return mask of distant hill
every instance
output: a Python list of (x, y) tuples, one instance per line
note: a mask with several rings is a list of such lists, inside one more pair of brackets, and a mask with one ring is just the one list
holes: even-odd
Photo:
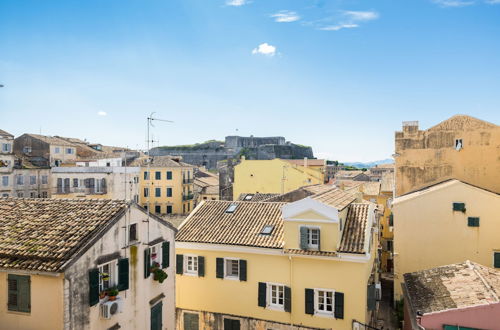
[(373, 167), (380, 164), (387, 164), (394, 163), (394, 160), (390, 158), (387, 159), (374, 161), (372, 162), (342, 162), (344, 165), (351, 166), (359, 168), (368, 168)]

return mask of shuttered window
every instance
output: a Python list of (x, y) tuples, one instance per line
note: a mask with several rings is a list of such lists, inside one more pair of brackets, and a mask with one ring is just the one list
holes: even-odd
[(100, 283), (99, 269), (96, 268), (94, 269), (89, 270), (88, 274), (89, 286), (89, 306), (93, 306), (99, 302), (99, 281)]
[(146, 248), (144, 251), (144, 278), (148, 278), (150, 275), (150, 271), (151, 263), (150, 265), (151, 259), (151, 252), (149, 248)]
[(167, 188), (166, 191), (166, 196), (168, 197), (172, 197), (172, 188)]
[(344, 319), (344, 293), (332, 290), (322, 289), (305, 289), (305, 313), (310, 315), (325, 316), (329, 316), (333, 315), (337, 319)]
[(167, 171), (166, 173), (167, 177), (167, 180), (172, 180), (172, 172), (171, 171)]
[(204, 277), (205, 273), (205, 258), (203, 256), (199, 256), (197, 257), (198, 263), (198, 276), (200, 277)]
[(168, 268), (170, 265), (170, 242), (166, 241), (162, 243), (162, 268)]
[(478, 217), (468, 217), (468, 226), (473, 227), (479, 227), (479, 222), (480, 218)]
[(240, 320), (234, 319), (224, 318), (224, 330), (240, 330)]
[(128, 290), (129, 288), (129, 260), (128, 258), (118, 259), (118, 289), (119, 291)]
[(184, 273), (183, 265), (184, 263), (184, 255), (180, 254), (177, 254), (176, 257), (176, 274), (180, 274), (180, 275)]
[(372, 311), (376, 309), (376, 289), (375, 284), (370, 284), (367, 288), (367, 309), (371, 311)]
[(8, 296), (7, 298), (8, 310), (13, 311), (29, 313), (31, 309), (30, 294), (30, 276), (26, 276), (9, 274), (8, 277)]
[(247, 281), (247, 261), (245, 260), (239, 260), (239, 268), (240, 266), (239, 273), (239, 280), (242, 281)]
[(500, 252), (494, 252), (494, 267), (496, 268), (500, 268)]
[(465, 203), (459, 202), (454, 202), (453, 205), (453, 211), (459, 211), (464, 212), (466, 211), (465, 207)]
[(183, 324), (184, 326), (184, 330), (199, 330), (199, 315), (194, 313), (184, 313), (183, 316), (184, 320)]

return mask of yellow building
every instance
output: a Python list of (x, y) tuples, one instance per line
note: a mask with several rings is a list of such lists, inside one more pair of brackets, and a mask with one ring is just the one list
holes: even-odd
[[(174, 240), (176, 229), (169, 223), (153, 215), (148, 215), (137, 204), (111, 200), (31, 199), (3, 198), (0, 203), (0, 330), (82, 330), (127, 329), (175, 330), (175, 302), (173, 298), (175, 290)], [(154, 274), (161, 273), (164, 278), (162, 282), (150, 272), (154, 262), (158, 262)]]
[(185, 163), (181, 162), (179, 158), (167, 156), (156, 156), (151, 158), (150, 164), (141, 166), (139, 178), (140, 185), (139, 194), (139, 204), (153, 213), (158, 214), (186, 214), (192, 211), (193, 207), (194, 192), (193, 181), (193, 166)]
[(452, 179), (413, 192), (396, 198), (393, 203), (394, 225), (394, 254), (395, 264), (394, 277), (395, 299), (401, 298), (401, 286), (403, 274), (455, 263), (461, 262), (465, 259), (490, 267), (500, 268), (500, 224), (499, 217), (500, 195), (457, 180)]
[(447, 179), (455, 179), (462, 180), (492, 191), (500, 192), (500, 126), (465, 115), (456, 115), (426, 130), (419, 130), (418, 122), (404, 122), (402, 131), (395, 133), (396, 187), (396, 196), (398, 196)]
[(176, 277), (177, 329), (191, 330), (206, 329), (258, 329), (350, 329), (361, 324), (372, 324), (376, 307), (376, 266), (373, 261), (376, 251), (376, 216), (375, 205), (371, 203), (357, 203), (354, 196), (334, 187), (308, 197), (289, 202), (206, 201), (201, 203), (182, 224), (176, 237)]
[(303, 186), (315, 184), (323, 184), (325, 181), (325, 170), (326, 164), (324, 160), (306, 160), (287, 160), (283, 159), (263, 160), (246, 160), (243, 156), (241, 162), (234, 167), (233, 199), (235, 200), (243, 193), (278, 193), (282, 194), (296, 189)]
[(218, 175), (200, 169), (196, 172), (194, 180), (194, 185), (196, 204), (197, 204), (204, 200), (219, 200), (219, 179)]

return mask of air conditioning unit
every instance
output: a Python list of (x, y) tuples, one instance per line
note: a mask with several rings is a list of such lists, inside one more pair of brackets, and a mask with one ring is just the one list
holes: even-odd
[(382, 294), (381, 287), (381, 283), (376, 283), (375, 286), (375, 292), (376, 300), (380, 301), (381, 299), (382, 301)]
[(100, 307), (100, 312), (101, 318), (106, 319), (111, 319), (113, 315), (117, 314), (122, 312), (122, 308), (123, 302), (120, 298), (117, 297), (117, 299), (113, 301), (107, 301), (101, 304)]

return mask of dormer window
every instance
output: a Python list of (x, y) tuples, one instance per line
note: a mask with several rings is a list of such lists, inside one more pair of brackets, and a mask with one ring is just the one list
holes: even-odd
[(252, 199), (254, 195), (252, 194), (247, 194), (244, 198), (245, 201), (253, 200)]
[(237, 205), (238, 204), (232, 204), (226, 209), (225, 213), (234, 213), (235, 209), (236, 211)]
[(273, 231), (274, 227), (273, 225), (265, 225), (261, 231), (260, 234), (263, 235), (271, 235), (272, 231)]
[(320, 248), (320, 228), (318, 227), (311, 227), (304, 226), (300, 227), (300, 245), (301, 249), (306, 250), (319, 250)]

